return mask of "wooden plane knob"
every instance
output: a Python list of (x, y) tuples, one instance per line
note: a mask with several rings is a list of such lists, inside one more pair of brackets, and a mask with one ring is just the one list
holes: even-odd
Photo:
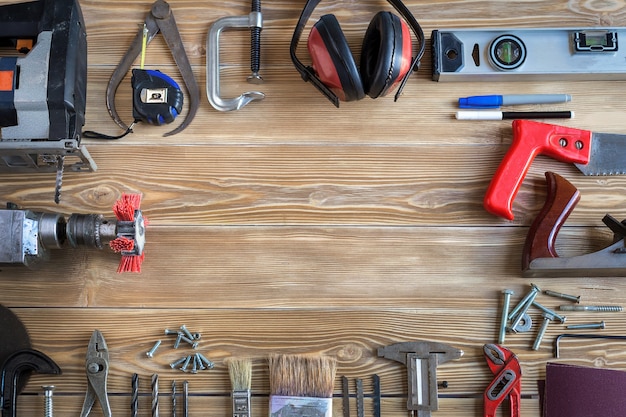
[(554, 258), (558, 257), (555, 248), (555, 243), (558, 232), (580, 199), (580, 194), (576, 187), (560, 175), (552, 172), (545, 172), (547, 184), (547, 197), (544, 205), (532, 224), (529, 230), (524, 246), (522, 258), (522, 270), (525, 271), (529, 269), (530, 264), (533, 259), (549, 257)]

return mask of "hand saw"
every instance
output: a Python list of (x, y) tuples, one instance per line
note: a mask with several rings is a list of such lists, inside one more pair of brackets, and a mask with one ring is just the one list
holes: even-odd
[(622, 175), (626, 173), (626, 135), (618, 134), (601, 133), (525, 120), (513, 120), (513, 140), (511, 146), (499, 166), (488, 188), (483, 203), (486, 210), (495, 215), (513, 220), (512, 203), (534, 158), (538, 155), (546, 155), (563, 162), (573, 163), (585, 175)]

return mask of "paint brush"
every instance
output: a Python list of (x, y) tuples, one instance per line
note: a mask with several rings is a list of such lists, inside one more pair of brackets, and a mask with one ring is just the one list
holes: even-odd
[(272, 355), (269, 360), (270, 396), (270, 417), (303, 417), (307, 416), (332, 417), (332, 400), (336, 370), (336, 359), (321, 355)]
[(228, 358), (226, 361), (228, 367), (232, 390), (231, 394), (232, 402), (232, 413), (233, 417), (250, 417), (251, 395), (252, 363), (250, 358)]

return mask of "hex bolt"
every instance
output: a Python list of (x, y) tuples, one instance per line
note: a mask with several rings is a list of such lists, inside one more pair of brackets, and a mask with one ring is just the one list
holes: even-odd
[(605, 323), (606, 322), (602, 321), (598, 323), (579, 324), (575, 325), (569, 325), (568, 324), (567, 329), (605, 329)]
[(565, 311), (584, 311), (605, 312), (621, 312), (624, 308), (621, 306), (592, 306), (570, 305), (561, 305), (558, 310)]
[(531, 284), (532, 288), (531, 290), (518, 305), (522, 305), (519, 309), (517, 316), (513, 316), (513, 312), (509, 314), (509, 318), (512, 322), (511, 329), (516, 332), (516, 328), (522, 320), (524, 314), (526, 314), (528, 310), (539, 293), (541, 291), (539, 287), (534, 284)]
[(510, 301), (511, 297), (514, 293), (514, 290), (506, 289), (502, 291), (504, 298), (502, 307), (501, 320), (499, 332), (498, 343), (503, 344), (505, 340), (506, 330), (508, 319), (508, 312), (510, 305)]
[(56, 387), (52, 385), (47, 385), (49, 386), (41, 386), (44, 391), (44, 417), (53, 417), (53, 391)]
[(537, 295), (537, 293), (541, 291), (539, 287), (534, 284), (531, 284), (531, 289), (519, 303), (509, 312), (508, 319), (513, 320), (518, 314), (526, 305), (530, 299), (534, 299)]
[(533, 301), (532, 305), (542, 311), (549, 314), (553, 315), (557, 321), (558, 320), (562, 324), (566, 322), (566, 317), (561, 315), (560, 315), (554, 311), (542, 305), (535, 301)]
[(150, 358), (153, 358), (156, 351), (158, 349), (162, 342), (161, 340), (157, 340), (153, 346), (150, 350), (146, 352), (146, 356)]
[(552, 315), (546, 312), (542, 313), (543, 321), (536, 338), (532, 348), (534, 351), (538, 350), (546, 331), (549, 324), (555, 317)]
[(549, 290), (545, 290), (543, 294), (554, 297), (564, 299), (575, 302), (576, 303), (580, 303), (580, 300), (581, 296), (568, 295), (568, 294), (561, 293)]

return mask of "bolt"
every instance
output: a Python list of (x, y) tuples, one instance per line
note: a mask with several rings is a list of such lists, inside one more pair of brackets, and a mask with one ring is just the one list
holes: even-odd
[(181, 368), (180, 368), (183, 372), (187, 372), (186, 371), (191, 361), (192, 357), (191, 355), (190, 355), (186, 357), (184, 362)]
[(506, 331), (506, 325), (508, 321), (508, 312), (510, 305), (510, 301), (511, 295), (513, 295), (515, 291), (508, 289), (502, 291), (504, 298), (502, 309), (501, 320), (498, 341), (499, 344), (503, 344), (505, 339)]
[(178, 365), (182, 365), (185, 361), (187, 358), (188, 357), (184, 357), (172, 363), (170, 363), (170, 367), (173, 369), (177, 367)]
[(181, 340), (191, 345), (193, 349), (197, 349), (199, 342), (197, 342), (192, 339), (188, 338), (184, 336), (181, 336)]
[(549, 290), (545, 290), (544, 293), (545, 294), (549, 296), (555, 297), (572, 301), (576, 303), (580, 303), (580, 300), (581, 296), (575, 296), (561, 293)]
[(205, 357), (205, 356), (198, 352), (199, 353), (196, 353), (202, 362), (206, 365), (208, 369), (213, 369), (214, 367), (214, 363)]
[(180, 331), (172, 330), (169, 329), (165, 329), (164, 334), (167, 335), (176, 335), (180, 333)]
[(531, 288), (530, 292), (526, 294), (524, 298), (509, 312), (508, 319), (513, 320), (517, 315), (520, 311), (527, 303), (531, 298), (534, 299), (540, 290), (535, 284), (531, 284)]
[(174, 349), (178, 349), (179, 346), (181, 341), (184, 336), (182, 333), (178, 333), (178, 335), (174, 343)]
[(542, 305), (535, 301), (533, 301), (532, 305), (540, 310), (541, 310), (546, 313), (553, 315), (557, 321), (558, 320), (562, 324), (566, 322), (566, 317), (558, 314), (554, 311)]
[(605, 329), (605, 323), (606, 322), (602, 321), (598, 323), (579, 324), (577, 325), (568, 325), (567, 328), (570, 329)]
[(147, 352), (146, 351), (146, 356), (150, 358), (153, 358), (154, 354), (159, 347), (161, 343), (161, 340), (157, 340), (151, 349)]
[(200, 370), (204, 370), (207, 368), (204, 365), (204, 364), (198, 353), (195, 354), (195, 359), (197, 362), (200, 369)]
[(184, 324), (180, 326), (180, 329), (188, 339), (192, 339), (194, 338), (190, 331), (187, 328)]
[(55, 387), (51, 385), (47, 386), (41, 386), (44, 391), (44, 416), (47, 417), (53, 417), (53, 391)]
[(196, 374), (198, 371), (198, 359), (196, 355), (193, 355), (193, 363), (191, 372), (192, 374)]
[(621, 312), (624, 308), (621, 306), (591, 306), (569, 305), (561, 305), (558, 310), (565, 311), (584, 311), (605, 312)]
[(538, 350), (546, 331), (549, 324), (555, 318), (553, 315), (544, 312), (542, 315), (543, 319), (543, 321), (538, 333), (535, 341), (532, 348), (534, 350)]
[(517, 315), (516, 317), (512, 311), (509, 315), (509, 319), (512, 320), (511, 328), (515, 331), (516, 327), (518, 326), (522, 319), (524, 314), (526, 314), (531, 305), (538, 294), (541, 291), (539, 287), (534, 284), (531, 284), (531, 290), (518, 305), (515, 309), (518, 309)]

